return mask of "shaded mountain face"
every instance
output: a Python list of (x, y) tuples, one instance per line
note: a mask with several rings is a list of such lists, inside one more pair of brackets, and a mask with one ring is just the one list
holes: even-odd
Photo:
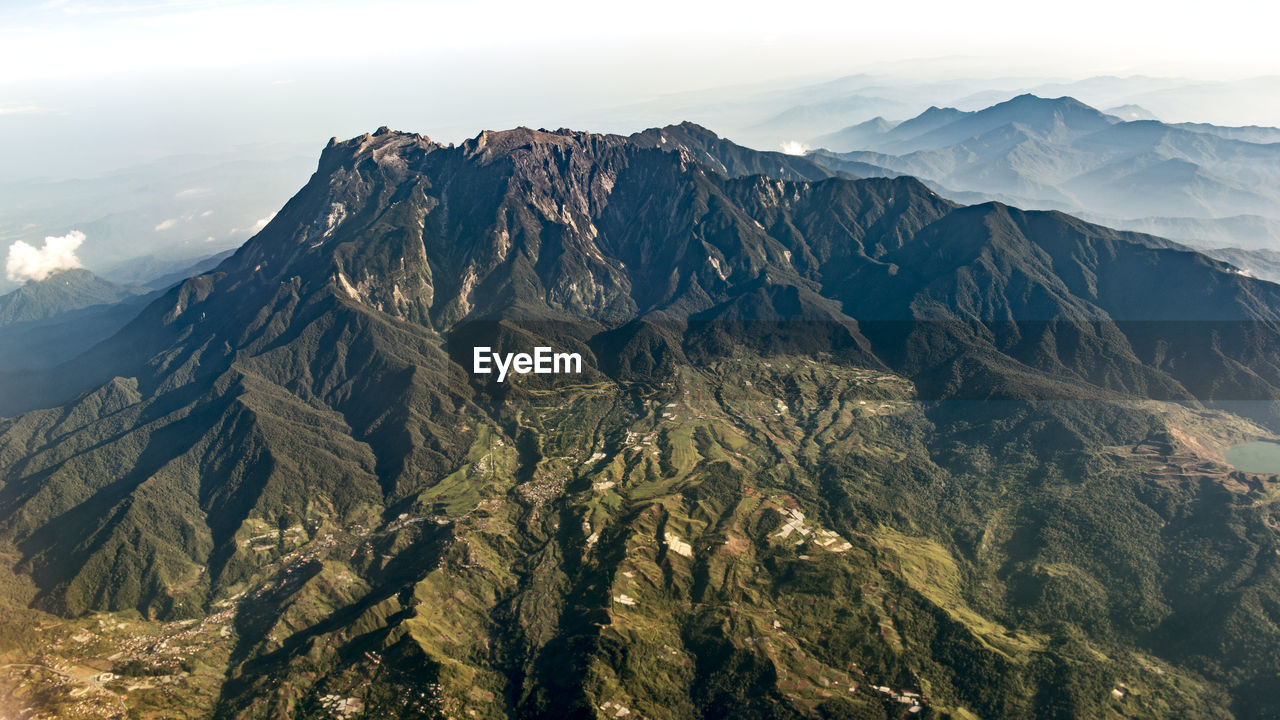
[[(1280, 602), (1271, 478), (1234, 473), (1221, 455), (1228, 444), (1275, 436), (1263, 424), (1204, 404), (1245, 400), (1263, 404), (1280, 396), (1280, 288), (1158, 238), (1112, 231), (1057, 213), (951, 204), (914, 179), (800, 179), (811, 167), (735, 146), (686, 124), (627, 137), (525, 129), (482, 134), (456, 147), (388, 129), (326, 147), (313, 177), (259, 234), (214, 270), (172, 288), (112, 338), (28, 388), (27, 403), (60, 405), (0, 421), (0, 537), (12, 577), (5, 637), (56, 614), (64, 623), (37, 649), (16, 641), (4, 652), (108, 663), (125, 677), (169, 676), (164, 691), (129, 693), (139, 709), (231, 717), (321, 717), (341, 707), (387, 716), (900, 717), (916, 702), (937, 715), (1100, 717), (1120, 706), (1136, 714), (1249, 717), (1276, 709), (1265, 689), (1280, 670), (1269, 609)], [(470, 372), (475, 346), (515, 352), (545, 345), (583, 357), (581, 374), (495, 380)], [(71, 702), (51, 690), (38, 703)]]
[[(824, 137), (838, 153), (816, 153), (812, 158), (835, 170), (855, 162), (867, 177), (866, 163), (930, 181), (956, 198), (974, 192), (1019, 205), (1063, 210), (1101, 219), (1107, 224), (1133, 229), (1155, 228), (1172, 231), (1172, 237), (1206, 247), (1243, 244), (1255, 239), (1256, 231), (1240, 234), (1241, 226), (1280, 219), (1280, 196), (1276, 195), (1279, 146), (1270, 128), (1222, 128), (1203, 124), (1164, 124), (1152, 118), (1122, 119), (1100, 112), (1069, 98), (1048, 99), (1024, 95), (975, 113), (936, 109), (874, 134), (864, 125)], [(1272, 244), (1277, 238), (1269, 233), (1256, 238), (1260, 244)], [(1223, 233), (1236, 238), (1223, 244)]]

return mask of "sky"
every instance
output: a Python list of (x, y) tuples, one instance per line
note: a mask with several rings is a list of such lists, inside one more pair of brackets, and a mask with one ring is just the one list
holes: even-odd
[[(299, 2), (295, 0), (19, 0), (0, 3), (0, 133), (12, 176), (41, 169), (54, 177), (170, 154), (194, 146), (228, 148), (239, 142), (321, 142), (332, 135), (353, 135), (384, 124), (421, 129), (450, 140), (471, 136), (478, 129), (586, 116), (587, 111), (707, 88), (805, 82), (859, 72), (902, 72), (920, 75), (1032, 75), (1068, 79), (1100, 74), (1173, 76), (1215, 81), (1280, 74), (1280, 55), (1270, 34), (1280, 16), (1274, 4), (1221, 0), (1208, 12), (1202, 3), (1083, 0), (1068, 4), (999, 0), (922, 0), (906, 3), (793, 0), (789, 2), (658, 0), (635, 3), (565, 0)], [(64, 153), (52, 154), (43, 139), (66, 140)]]
[[(1271, 33), (1278, 15), (1272, 3), (1223, 0), (1208, 8), (1203, 3), (1087, 0), (1052, 4), (1005, 0), (922, 0), (906, 3), (794, 0), (790, 2), (657, 0), (629, 4), (581, 0), (472, 2), (463, 0), (338, 2), (170, 0), (52, 0), (33, 2), (6, 2), (0, 16), (5, 41), (0, 48), (0, 63), (14, 79), (53, 81), (133, 73), (245, 68), (286, 72), (294, 63), (314, 61), (533, 59), (535, 67), (564, 55), (626, 71), (622, 82), (658, 89), (672, 83), (719, 83), (746, 80), (751, 76), (840, 71), (862, 63), (955, 55), (978, 56), (1009, 68), (1072, 74), (1104, 71), (1211, 76), (1280, 73)], [(656, 75), (641, 64), (661, 69), (674, 63), (692, 70), (682, 78)]]

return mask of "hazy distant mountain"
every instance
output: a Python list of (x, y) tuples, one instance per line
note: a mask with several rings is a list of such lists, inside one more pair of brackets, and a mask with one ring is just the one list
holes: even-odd
[(0, 297), (0, 374), (34, 368), (48, 368), (75, 357), (116, 332), (135, 315), (148, 300), (147, 289), (121, 285), (103, 279), (86, 270), (79, 269), (59, 272), (41, 281), (30, 281), (18, 289)]
[(999, 103), (1019, 94), (1032, 94), (1042, 97), (1071, 96), (1095, 107), (1103, 108), (1136, 105), (1167, 121), (1186, 120), (1224, 125), (1247, 123), (1273, 122), (1273, 118), (1280, 117), (1280, 76), (1270, 75), (1237, 80), (1208, 81), (1174, 77), (1114, 76), (1100, 76), (1071, 81), (1030, 81), (1021, 83), (1014, 92), (993, 87), (963, 96), (954, 96), (950, 104), (963, 109), (980, 108)]
[[(918, 176), (953, 198), (971, 192), (1024, 205), (1079, 213), (1116, 226), (1170, 231), (1170, 237), (1204, 246), (1280, 242), (1272, 227), (1280, 218), (1280, 143), (1250, 142), (1268, 139), (1280, 130), (1261, 128), (1223, 128), (1201, 125), (1172, 125), (1152, 120), (1125, 121), (1068, 98), (1049, 99), (1024, 95), (977, 112), (931, 109), (918, 117), (889, 128), (862, 126), (856, 135), (863, 149), (839, 153), (815, 152), (812, 158), (836, 170), (851, 162), (882, 166), (892, 173)], [(837, 133), (832, 139), (853, 138)]]
[(0, 296), (0, 327), (18, 323), (45, 320), (58, 315), (92, 306), (113, 304), (146, 292), (137, 288), (117, 284), (98, 277), (88, 270), (75, 269), (58, 272), (41, 281), (29, 281), (18, 289)]
[(894, 124), (878, 116), (864, 122), (848, 127), (836, 132), (814, 138), (811, 142), (820, 147), (840, 151), (862, 148), (877, 140), (894, 127)]
[(752, 136), (762, 135), (794, 139), (805, 139), (826, 128), (850, 122), (858, 122), (885, 114), (899, 115), (909, 106), (883, 98), (855, 95), (814, 104), (800, 105), (790, 108), (748, 128), (747, 133)]
[(1264, 249), (1275, 245), (1276, 238), (1280, 238), (1280, 220), (1254, 215), (1245, 215), (1219, 219), (1180, 217), (1152, 217), (1128, 219), (1109, 218), (1081, 213), (1087, 219), (1121, 229), (1179, 239), (1201, 248), (1210, 249), (1238, 246), (1243, 248)]
[(898, 144), (909, 143), (919, 137), (969, 114), (953, 108), (930, 107), (918, 116), (899, 123), (891, 123), (879, 117), (844, 129), (835, 133), (814, 138), (812, 142), (820, 148), (835, 150), (850, 150), (880, 147), (887, 149)]
[(234, 248), (196, 259), (165, 260), (157, 258), (143, 258), (116, 267), (111, 270), (111, 276), (115, 279), (152, 290), (164, 290), (183, 280), (209, 271), (234, 253)]
[(1219, 126), (1203, 123), (1176, 123), (1171, 126), (1181, 129), (1209, 134), (1231, 140), (1238, 140), (1251, 143), (1271, 144), (1280, 142), (1280, 128), (1254, 126), (1234, 127)]
[[(776, 81), (758, 85), (720, 88), (668, 96), (594, 115), (591, 122), (630, 132), (637, 124), (662, 125), (689, 118), (743, 144), (764, 149), (777, 149), (787, 141), (809, 142), (815, 146), (841, 151), (863, 148), (840, 147), (838, 143), (813, 143), (811, 139), (880, 117), (891, 123), (914, 117), (932, 105), (977, 111), (1027, 93), (1042, 97), (1071, 96), (1095, 108), (1117, 108), (1115, 115), (1124, 114), (1126, 106), (1137, 106), (1153, 116), (1124, 116), (1122, 120), (1159, 118), (1168, 121), (1193, 121), (1225, 124), (1262, 123), (1280, 115), (1280, 78), (1222, 82), (1205, 82), (1173, 77), (1097, 77), (1063, 83), (1034, 77), (972, 75), (937, 81), (921, 81), (904, 68), (902, 73), (860, 74), (812, 84), (790, 85)], [(930, 74), (937, 75), (937, 64), (947, 64), (946, 72), (956, 73), (955, 63), (938, 61)]]
[(1015, 128), (1027, 136), (1046, 142), (1066, 143), (1082, 136), (1108, 127), (1113, 121), (1104, 114), (1070, 98), (1047, 100), (1029, 95), (1022, 95), (1000, 104), (975, 112), (950, 114), (945, 110), (923, 115), (918, 119), (932, 121), (937, 124), (926, 132), (914, 133), (908, 138), (894, 137), (881, 144), (884, 149), (897, 153), (939, 149), (975, 139), (980, 140), (990, 133)]
[(879, 117), (893, 121), (913, 116), (942, 99), (959, 99), (983, 90), (997, 89), (1006, 98), (1017, 93), (1017, 88), (1038, 84), (1043, 80), (1031, 78), (961, 78), (924, 82), (890, 74), (858, 74), (805, 85), (775, 81), (756, 85), (728, 87), (663, 96), (641, 104), (632, 104), (594, 115), (591, 122), (630, 132), (637, 124), (664, 125), (683, 119), (698, 122), (739, 143), (762, 149), (775, 150), (788, 141), (804, 142), (817, 135)]
[(1206, 251), (1206, 254), (1248, 271), (1255, 276), (1276, 283), (1280, 283), (1280, 251), (1268, 249), (1247, 249), (1226, 247)]
[[(386, 129), (326, 147), (313, 178), (233, 257), (162, 294), (111, 338), (54, 372), (5, 391), (43, 409), (0, 421), (0, 551), (7, 557), (0, 638), (20, 700), (44, 712), (105, 702), (103, 713), (224, 718), (313, 717), (821, 717), (989, 717), (1262, 717), (1275, 713), (1280, 582), (1273, 479), (1231, 471), (1220, 454), (1227, 445), (1275, 433), (1207, 402), (1280, 400), (1280, 288), (1166, 241), (994, 203), (960, 208), (911, 178), (787, 180), (804, 168), (724, 142), (697, 126), (673, 126), (626, 136), (526, 129), (483, 133), (455, 147)], [(516, 352), (543, 345), (581, 353), (584, 372), (570, 377), (521, 375), (501, 384), (471, 371), (476, 346)], [(88, 696), (47, 667), (111, 668), (106, 691)], [(1040, 114), (1036, 134), (1070, 136), (1065, 117), (1094, 121), (1085, 109)]]
[(1116, 117), (1123, 121), (1152, 120), (1158, 120), (1154, 113), (1138, 105), (1132, 104), (1126, 104), (1106, 109), (1106, 114)]

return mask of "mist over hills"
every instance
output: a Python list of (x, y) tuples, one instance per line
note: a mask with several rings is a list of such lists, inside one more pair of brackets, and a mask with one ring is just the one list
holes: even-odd
[[(885, 69), (881, 72), (850, 75), (820, 82), (776, 82), (771, 85), (724, 88), (666, 96), (589, 118), (593, 124), (608, 127), (634, 127), (635, 121), (666, 125), (674, 118), (688, 119), (712, 128), (739, 143), (763, 149), (774, 149), (789, 141), (800, 142), (881, 117), (895, 123), (917, 116), (932, 106), (975, 112), (1026, 94), (1051, 98), (1067, 96), (1126, 120), (1157, 119), (1172, 123), (1275, 126), (1280, 110), (1272, 98), (1279, 97), (1280, 79), (1273, 76), (1231, 81), (1207, 82), (1175, 77), (1127, 76), (1098, 76), (1072, 80), (976, 72), (969, 75), (958, 73), (952, 62), (944, 74), (906, 67)], [(1142, 109), (1140, 118), (1122, 115), (1131, 106)]]
[(914, 118), (895, 125), (881, 120), (860, 124), (814, 140), (839, 152), (817, 151), (810, 157), (834, 169), (875, 165), (923, 179), (945, 194), (971, 202), (974, 196), (998, 199), (1022, 206), (1061, 209), (1116, 227), (1154, 232), (1201, 247), (1268, 247), (1280, 240), (1274, 229), (1280, 214), (1280, 199), (1275, 193), (1280, 145), (1274, 142), (1278, 131), (1264, 128), (1226, 128), (1200, 124), (1172, 125), (1153, 120), (1123, 121), (1067, 97), (1052, 99), (1024, 95), (979, 111), (933, 108)]
[[(112, 337), (53, 371), (6, 384), (0, 432), (0, 549), (8, 559), (4, 652), (36, 669), (3, 687), (45, 710), (122, 698), (140, 711), (218, 717), (328, 717), (338, 705), (381, 716), (948, 717), (1261, 716), (1278, 711), (1269, 687), (1280, 676), (1275, 478), (1232, 471), (1221, 454), (1230, 444), (1277, 435), (1267, 410), (1280, 395), (1280, 287), (1161, 238), (1106, 229), (1057, 212), (1019, 210), (997, 202), (960, 207), (911, 177), (853, 179), (799, 158), (747, 150), (688, 123), (625, 136), (525, 129), (483, 133), (455, 146), (387, 129), (327, 146), (310, 181), (248, 242), (214, 269), (166, 290)], [(582, 353), (581, 376), (521, 376), (501, 385), (469, 372), (476, 344), (515, 351), (541, 344)], [(87, 701), (40, 683), (40, 669), (61, 662), (102, 664), (120, 675)], [(1043, 116), (1046, 137), (1074, 133), (1053, 111)], [(23, 629), (48, 627), (34, 646)]]
[[(5, 248), (20, 240), (39, 248), (44, 237), (80, 230), (87, 238), (77, 252), (84, 266), (110, 281), (128, 285), (143, 285), (155, 276), (183, 270), (200, 259), (242, 244), (309, 174), (313, 161), (293, 144), (281, 143), (240, 148), (232, 152), (181, 155), (153, 160), (86, 177), (0, 178), (0, 191), (7, 200), (0, 209), (0, 234)], [(17, 289), (18, 283), (0, 276), (0, 294)]]

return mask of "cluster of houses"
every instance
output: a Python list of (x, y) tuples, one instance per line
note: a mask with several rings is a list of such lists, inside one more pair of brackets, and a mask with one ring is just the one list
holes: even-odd
[(887, 686), (871, 686), (871, 689), (876, 691), (890, 700), (909, 706), (908, 713), (919, 713), (927, 702), (920, 693), (906, 690), (895, 690)]

